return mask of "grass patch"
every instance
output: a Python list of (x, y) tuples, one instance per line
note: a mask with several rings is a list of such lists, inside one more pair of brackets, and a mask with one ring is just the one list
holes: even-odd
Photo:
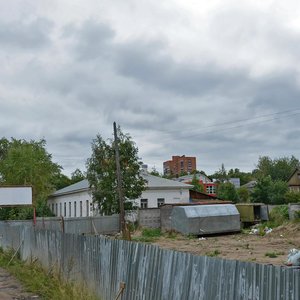
[(279, 256), (277, 255), (284, 255), (284, 252), (268, 252), (264, 254), (266, 255), (265, 256), (272, 258), (275, 258)]
[(266, 222), (265, 225), (269, 227), (274, 228), (279, 226), (283, 224), (289, 220), (288, 206), (286, 205), (281, 205), (272, 209), (270, 213), (269, 214), (269, 222)]
[(156, 241), (162, 234), (160, 228), (144, 228), (143, 230), (142, 228), (141, 236), (135, 237), (133, 239), (134, 241), (150, 243)]
[(1, 267), (7, 270), (21, 282), (27, 292), (37, 294), (46, 300), (50, 299), (83, 300), (96, 300), (97, 298), (93, 295), (83, 286), (76, 283), (67, 283), (60, 277), (58, 273), (52, 272), (46, 272), (36, 260), (29, 263), (24, 263), (17, 257), (12, 260), (8, 266), (8, 263), (13, 255), (13, 251), (4, 251), (0, 248), (0, 267)]
[(177, 232), (176, 232), (173, 230), (169, 231), (168, 230), (165, 234), (165, 237), (171, 239), (176, 239), (178, 236)]
[(220, 251), (216, 249), (217, 250), (215, 250), (211, 252), (207, 252), (206, 255), (212, 257), (216, 257), (222, 253)]

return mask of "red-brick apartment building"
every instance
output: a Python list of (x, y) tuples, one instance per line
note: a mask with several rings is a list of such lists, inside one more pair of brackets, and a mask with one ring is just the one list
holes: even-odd
[(170, 175), (178, 177), (179, 176), (183, 173), (187, 173), (189, 174), (195, 170), (196, 170), (196, 157), (187, 157), (184, 155), (180, 156), (172, 156), (172, 160), (170, 160), (163, 162), (163, 169), (164, 175)]

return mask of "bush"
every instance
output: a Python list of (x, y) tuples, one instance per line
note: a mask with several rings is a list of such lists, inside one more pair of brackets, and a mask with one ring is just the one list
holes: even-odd
[(144, 228), (142, 231), (142, 236), (145, 237), (149, 238), (150, 237), (160, 237), (161, 235), (161, 229), (159, 228)]
[(143, 228), (142, 231), (141, 236), (132, 238), (135, 241), (148, 243), (154, 242), (162, 235), (161, 232), (160, 228)]
[(281, 205), (272, 209), (269, 215), (269, 217), (270, 223), (273, 225), (270, 227), (276, 227), (281, 225), (287, 221), (289, 220), (288, 206), (286, 205)]
[(300, 192), (293, 191), (289, 191), (285, 194), (284, 198), (286, 203), (299, 203), (300, 201)]

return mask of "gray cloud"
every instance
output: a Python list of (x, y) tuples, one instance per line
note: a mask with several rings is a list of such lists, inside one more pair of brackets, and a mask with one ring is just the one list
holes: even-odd
[[(41, 9), (34, 9), (36, 17), (22, 18), (17, 13), (12, 19), (7, 13), (0, 25), (1, 64), (0, 77), (0, 125), (4, 136), (22, 138), (45, 138), (55, 160), (63, 165), (68, 174), (78, 167), (83, 169), (90, 152), (90, 142), (99, 132), (104, 138), (111, 137), (113, 120), (122, 126), (123, 131), (131, 134), (137, 145), (144, 162), (161, 170), (163, 161), (174, 155), (197, 155), (199, 168), (211, 174), (224, 163), (227, 168), (253, 169), (259, 155), (280, 156), (295, 154), (298, 148), (297, 133), (298, 115), (292, 115), (292, 109), (298, 108), (299, 88), (298, 49), (299, 34), (296, 27), (292, 30), (282, 22), (279, 16), (270, 14), (265, 10), (235, 6), (224, 9), (217, 5), (215, 10), (196, 19), (186, 11), (186, 15), (172, 27), (173, 22), (164, 20), (164, 12), (157, 15), (148, 14), (142, 3), (132, 2), (132, 9), (139, 5), (137, 17), (141, 19), (145, 13), (145, 22), (138, 27), (130, 17), (126, 9), (120, 10), (112, 4), (103, 6), (103, 11), (87, 12), (83, 9), (80, 17), (65, 10), (50, 8), (46, 13)], [(174, 3), (173, 14), (180, 17), (183, 12)], [(152, 12), (161, 4), (152, 4)], [(82, 9), (88, 4), (81, 3)]]
[(5, 47), (21, 50), (31, 50), (38, 49), (42, 47), (45, 47), (51, 43), (50, 34), (53, 27), (53, 23), (46, 19), (39, 18), (31, 21), (21, 20), (9, 22), (0, 22), (0, 44)]

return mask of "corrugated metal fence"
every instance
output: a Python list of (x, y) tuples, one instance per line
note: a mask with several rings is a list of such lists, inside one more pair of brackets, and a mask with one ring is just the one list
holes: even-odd
[(44, 218), (37, 218), (36, 224), (36, 228), (39, 229), (57, 230), (62, 231), (63, 226), (65, 233), (84, 234), (93, 234), (97, 233), (102, 234), (111, 234), (119, 232), (119, 215), (114, 215), (110, 216), (87, 217), (67, 218), (62, 219), (58, 217)]
[[(38, 258), (46, 268), (58, 267), (67, 279), (84, 282), (103, 299), (115, 299), (121, 282), (125, 282), (126, 286), (122, 299), (136, 300), (177, 299), (229, 300), (236, 299), (300, 299), (300, 274), (299, 270), (282, 267), (204, 257), (159, 248), (155, 246), (119, 240), (115, 240), (92, 236), (84, 236), (72, 234), (64, 234), (58, 231), (36, 230), (30, 227), (10, 226), (0, 225), (1, 245), (10, 245), (12, 240), (19, 236), (18, 241), (23, 244), (20, 250), (22, 259)], [(14, 233), (6, 236), (5, 232)]]

